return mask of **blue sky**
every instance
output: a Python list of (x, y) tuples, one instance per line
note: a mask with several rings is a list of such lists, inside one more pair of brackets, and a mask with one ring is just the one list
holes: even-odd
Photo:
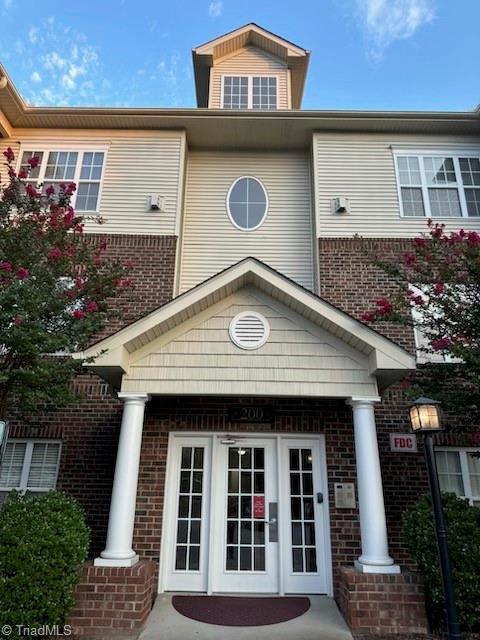
[(23, 97), (31, 103), (41, 105), (86, 105), (182, 107), (196, 106), (191, 64), (191, 48), (246, 23), (253, 21), (313, 52), (303, 107), (323, 109), (382, 109), (471, 110), (480, 102), (479, 28), (480, 22), (480, 0), (269, 0), (180, 0), (167, 2), (159, 0), (0, 0), (0, 58)]

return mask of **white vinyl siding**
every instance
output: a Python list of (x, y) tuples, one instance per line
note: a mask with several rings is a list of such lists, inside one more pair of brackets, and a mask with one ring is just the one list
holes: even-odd
[[(189, 156), (187, 177), (180, 285), (180, 293), (187, 290), (229, 266), (249, 256), (255, 257), (307, 288), (313, 289), (313, 257), (312, 218), (310, 196), (310, 176), (308, 156), (296, 153), (211, 153), (191, 152)], [(260, 227), (247, 233), (235, 227), (230, 220), (227, 209), (227, 197), (232, 184), (237, 178), (248, 175), (256, 177), (263, 185), (268, 195), (268, 214)]]
[[(97, 213), (104, 219), (102, 226), (87, 220), (86, 231), (90, 233), (136, 234), (149, 235), (174, 235), (178, 227), (177, 217), (181, 205), (183, 184), (181, 177), (185, 158), (185, 134), (180, 131), (125, 131), (66, 131), (60, 136), (58, 130), (47, 133), (39, 131), (18, 135), (21, 145), (11, 140), (5, 141), (5, 146), (11, 146), (17, 156), (23, 150), (57, 148), (82, 150), (87, 152), (103, 146), (106, 150), (106, 154), (103, 181)], [(150, 194), (158, 194), (164, 197), (164, 211), (150, 211)], [(3, 163), (0, 172), (5, 179)], [(91, 180), (85, 179), (85, 184), (92, 184)], [(85, 164), (84, 176), (88, 168)], [(90, 194), (78, 194), (86, 197)]]
[(291, 107), (289, 103), (288, 76), (288, 70), (286, 62), (254, 47), (245, 47), (234, 55), (226, 57), (214, 63), (210, 71), (210, 87), (209, 108), (222, 108), (223, 80), (225, 76), (247, 77), (251, 76), (258, 77), (267, 76), (276, 78), (278, 100), (277, 109), (287, 109)]
[[(122, 391), (154, 391), (158, 393), (213, 393), (235, 395), (241, 385), (243, 392), (255, 395), (285, 395), (341, 397), (354, 396), (375, 396), (378, 392), (375, 379), (368, 372), (368, 357), (353, 349), (331, 334), (310, 323), (300, 316), (252, 288), (242, 290), (221, 302), (221, 307), (199, 323), (195, 318), (141, 349), (138, 355), (133, 352), (131, 363), (122, 381)], [(246, 350), (235, 345), (230, 338), (229, 329), (232, 319), (241, 313), (258, 313), (267, 320), (270, 329), (267, 341), (256, 350)]]
[(440, 487), (443, 492), (451, 492), (461, 497), (465, 497), (472, 505), (480, 507), (480, 449), (470, 449), (438, 448), (436, 451), (436, 457)]
[(5, 494), (14, 489), (21, 491), (44, 492), (55, 488), (60, 461), (61, 449), (61, 443), (57, 441), (23, 440), (12, 440), (7, 441), (4, 455), (0, 469), (0, 502), (5, 498)]
[[(313, 135), (313, 147), (317, 233), (321, 237), (351, 237), (356, 234), (366, 237), (415, 237), (426, 230), (426, 218), (422, 216), (401, 216), (395, 164), (395, 152), (408, 156), (415, 156), (415, 149), (423, 149), (426, 155), (435, 155), (438, 149), (448, 150), (465, 158), (475, 157), (480, 151), (480, 141), (471, 137), (456, 137), (395, 134), (323, 133), (318, 132)], [(449, 231), (463, 229), (480, 231), (480, 219), (472, 217), (438, 218), (438, 222), (445, 222)], [(333, 212), (332, 200), (342, 196), (349, 199), (350, 213), (338, 214)], [(406, 188), (415, 188), (413, 181), (419, 177), (413, 172), (411, 184)]]

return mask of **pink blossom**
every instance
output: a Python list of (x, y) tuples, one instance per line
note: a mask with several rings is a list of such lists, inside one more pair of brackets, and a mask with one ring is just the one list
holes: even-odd
[(32, 156), (28, 161), (29, 164), (32, 169), (36, 168), (38, 165), (40, 161), (40, 158), (37, 156)]
[(435, 339), (431, 341), (431, 345), (432, 347), (435, 351), (439, 351), (448, 348), (451, 344), (451, 340), (448, 338), (438, 338), (440, 339)]
[(376, 304), (378, 309), (378, 313), (381, 315), (386, 315), (390, 314), (393, 310), (393, 306), (391, 302), (386, 298), (382, 298), (378, 300), (377, 299)]
[(471, 246), (476, 246), (480, 244), (480, 234), (474, 231), (470, 231), (467, 235), (467, 243)]
[(406, 252), (403, 256), (403, 260), (405, 265), (409, 266), (415, 263), (416, 262), (416, 258), (414, 254), (410, 252)]
[(364, 322), (369, 323), (374, 321), (375, 319), (375, 314), (372, 312), (364, 312), (361, 316), (361, 320)]
[(74, 281), (75, 287), (77, 290), (81, 290), (84, 287), (85, 283), (83, 279), (79, 277), (76, 277)]
[(18, 178), (21, 179), (25, 179), (28, 177), (28, 173), (27, 170), (23, 169), (21, 169), (18, 174)]
[(74, 310), (72, 314), (73, 318), (77, 320), (80, 320), (86, 317), (84, 316), (86, 315), (84, 311), (80, 310), (76, 309), (78, 310)]
[(418, 237), (414, 239), (414, 243), (416, 247), (421, 248), (423, 248), (427, 246), (427, 239), (422, 237)]
[(13, 268), (12, 264), (10, 262), (6, 261), (2, 261), (1, 263), (0, 261), (0, 269), (7, 272), (11, 272)]
[(17, 314), (14, 319), (14, 325), (17, 327), (21, 326), (21, 325), (23, 322), (23, 318), (19, 315)]
[(49, 185), (46, 189), (45, 194), (50, 197), (51, 196), (55, 193), (55, 190), (53, 186), (51, 185)]
[(23, 267), (19, 267), (17, 270), (16, 274), (19, 279), (22, 280), (28, 278), (29, 274), (29, 272), (27, 268)]
[(98, 304), (94, 301), (89, 301), (86, 306), (86, 310), (88, 313), (92, 313), (98, 311)]
[(61, 259), (62, 255), (63, 255), (61, 250), (57, 247), (51, 248), (47, 255), (49, 259), (53, 261), (57, 261)]
[(12, 163), (14, 161), (15, 157), (13, 150), (12, 151), (11, 147), (8, 147), (7, 150), (4, 151), (3, 154), (7, 160), (8, 163)]
[(27, 194), (30, 198), (35, 198), (40, 196), (41, 194), (37, 192), (37, 191), (31, 184), (27, 184), (25, 189)]
[(17, 174), (16, 173), (12, 167), (9, 167), (8, 172), (8, 176), (12, 179), (16, 178)]
[(444, 283), (442, 282), (436, 282), (433, 287), (435, 294), (440, 295), (444, 293), (446, 289)]

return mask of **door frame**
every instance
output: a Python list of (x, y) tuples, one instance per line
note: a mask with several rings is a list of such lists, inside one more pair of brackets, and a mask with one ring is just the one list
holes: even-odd
[[(242, 439), (271, 439), (276, 442), (278, 492), (281, 492), (284, 469), (282, 463), (282, 443), (289, 440), (315, 440), (319, 441), (320, 475), (324, 497), (322, 526), (324, 543), (321, 555), (325, 572), (326, 595), (333, 597), (333, 582), (331, 546), (328, 479), (325, 440), (325, 435), (305, 432), (289, 433), (218, 431), (170, 431), (168, 437), (167, 456), (163, 497), (164, 498), (160, 548), (158, 594), (165, 592), (167, 578), (169, 550), (173, 549), (175, 532), (169, 524), (173, 521), (176, 511), (176, 497), (178, 490), (175, 482), (178, 463), (173, 458), (172, 452), (177, 443), (183, 441), (191, 443), (192, 438), (211, 438), (209, 467), (210, 471), (210, 487), (208, 502), (209, 532), (214, 531), (216, 515), (214, 504), (217, 487), (214, 470), (218, 457), (218, 449), (221, 445), (220, 440), (227, 437)], [(285, 514), (286, 510), (281, 505), (279, 500), (279, 518), (283, 518), (278, 531), (278, 567), (279, 595), (285, 595), (285, 582), (286, 560), (281, 554), (285, 538), (285, 529), (287, 525)], [(207, 570), (207, 595), (212, 594), (214, 571), (209, 571), (210, 559), (214, 554), (213, 535), (209, 535), (204, 551)]]

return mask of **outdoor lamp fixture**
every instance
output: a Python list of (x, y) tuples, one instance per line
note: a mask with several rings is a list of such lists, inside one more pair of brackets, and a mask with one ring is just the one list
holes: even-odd
[(414, 402), (409, 411), (411, 429), (413, 433), (424, 434), (424, 448), (434, 515), (437, 542), (444, 593), (449, 640), (460, 640), (461, 636), (454, 596), (452, 575), (448, 549), (445, 523), (432, 436), (434, 433), (442, 431), (438, 402), (429, 398), (421, 397)]

